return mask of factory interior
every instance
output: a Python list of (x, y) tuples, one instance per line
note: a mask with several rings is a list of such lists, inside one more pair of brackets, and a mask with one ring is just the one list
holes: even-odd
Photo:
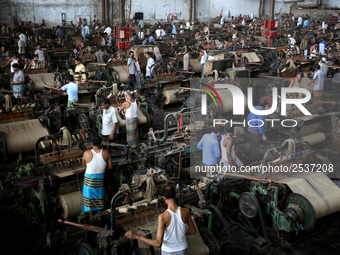
[(206, 255), (238, 254), (243, 255), (340, 254), (340, 170), (340, 107), (340, 35), (340, 1), (336, 0), (188, 0), (184, 1), (146, 0), (86, 0), (74, 2), (63, 0), (41, 1), (8, 0), (0, 3), (0, 218), (2, 229), (0, 254), (101, 255)]

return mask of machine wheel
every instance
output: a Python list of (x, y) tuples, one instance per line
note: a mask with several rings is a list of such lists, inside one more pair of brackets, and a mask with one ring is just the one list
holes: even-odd
[(302, 224), (303, 230), (309, 230), (313, 228), (315, 224), (316, 218), (315, 212), (313, 207), (312, 205), (307, 198), (300, 194), (296, 193), (290, 193), (285, 199), (284, 203), (284, 208), (287, 208), (289, 204), (294, 204), (298, 206), (302, 209), (304, 215), (303, 216), (303, 220)]
[(212, 220), (212, 224), (211, 228), (212, 232), (217, 233), (215, 232), (220, 232), (223, 228), (224, 226), (223, 217), (222, 213), (218, 207), (214, 205), (209, 205), (207, 206), (206, 206), (202, 209), (206, 209), (210, 211), (211, 212)]
[(88, 120), (88, 116), (85, 114), (80, 114), (79, 117), (79, 124), (81, 128), (86, 129), (90, 128), (89, 122)]
[(142, 160), (147, 160), (149, 158), (148, 147), (145, 143), (140, 143), (139, 146), (139, 156), (141, 159)]
[(194, 109), (195, 107), (195, 99), (192, 97), (188, 97), (185, 102), (185, 106), (190, 109)]
[(252, 193), (248, 192), (245, 192), (241, 194), (238, 201), (239, 207), (243, 215), (249, 219), (252, 219), (256, 217), (258, 213), (258, 211), (257, 207), (258, 203), (257, 199)]
[(333, 83), (338, 84), (340, 83), (340, 73), (336, 73), (334, 74), (332, 79)]
[(220, 247), (217, 240), (216, 239), (210, 230), (205, 227), (201, 226), (198, 228), (204, 242), (207, 246), (211, 255), (220, 255)]
[(150, 115), (146, 109), (142, 107), (140, 108), (143, 114), (146, 118), (146, 122), (142, 127), (142, 129), (144, 132), (148, 132), (151, 126), (151, 122), (152, 122)]

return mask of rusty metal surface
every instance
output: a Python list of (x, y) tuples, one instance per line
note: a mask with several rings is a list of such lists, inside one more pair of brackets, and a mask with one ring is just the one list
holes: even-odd
[(2, 114), (0, 116), (0, 123), (5, 123), (21, 121), (30, 119), (31, 118), (29, 110), (25, 112), (16, 113), (12, 113)]

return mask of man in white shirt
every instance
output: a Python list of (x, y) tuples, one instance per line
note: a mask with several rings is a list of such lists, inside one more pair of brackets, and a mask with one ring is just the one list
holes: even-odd
[(20, 40), (24, 41), (26, 44), (27, 38), (28, 37), (21, 32), (21, 34), (19, 36)]
[(223, 26), (224, 24), (224, 17), (223, 19), (222, 15), (220, 15), (220, 25)]
[(25, 48), (26, 46), (27, 36), (25, 35), (21, 32), (20, 36), (19, 34), (18, 46), (18, 50), (19, 54), (21, 57), (25, 57), (25, 52), (26, 54)]
[(151, 59), (151, 54), (150, 52), (146, 52), (145, 57), (146, 55), (147, 60), (146, 73), (146, 77), (150, 77), (153, 73), (154, 75), (154, 70), (153, 66), (155, 63), (154, 59), (152, 57)]
[(202, 74), (203, 76), (203, 72), (205, 61), (207, 58), (207, 54), (203, 47), (204, 46), (199, 46), (200, 55), (199, 56), (198, 60), (200, 61)]
[(183, 59), (183, 69), (184, 71), (188, 71), (189, 69), (190, 61), (190, 57), (191, 51), (189, 48), (187, 52), (184, 56)]
[(298, 27), (302, 25), (303, 20), (300, 14), (298, 20), (297, 25)]
[(104, 31), (105, 34), (106, 32), (109, 36), (111, 34), (112, 30), (109, 25)]
[(232, 37), (232, 41), (235, 43), (237, 39), (237, 31), (233, 31)]
[(190, 22), (188, 21), (186, 21), (186, 25), (187, 29), (190, 29)]
[(243, 18), (241, 23), (243, 27), (244, 25), (245, 27), (245, 23), (246, 24), (244, 19)]
[(37, 48), (35, 52), (35, 55), (38, 55), (39, 59), (38, 57), (39, 60), (43, 60), (45, 59), (43, 50), (41, 50), (41, 45), (39, 42), (37, 45)]
[(290, 48), (294, 48), (296, 43), (296, 41), (289, 33), (288, 37), (289, 45), (292, 47)]
[(320, 65), (320, 69), (322, 73), (323, 72), (325, 76), (326, 78), (327, 76), (328, 70), (328, 66), (325, 64), (327, 60), (325, 57), (323, 57), (319, 64)]
[(102, 141), (107, 142), (114, 140), (115, 136), (119, 135), (118, 118), (117, 110), (112, 106), (111, 107), (110, 100), (107, 98), (103, 98), (100, 105), (100, 109), (102, 109), (103, 110), (102, 115), (102, 128), (101, 135)]

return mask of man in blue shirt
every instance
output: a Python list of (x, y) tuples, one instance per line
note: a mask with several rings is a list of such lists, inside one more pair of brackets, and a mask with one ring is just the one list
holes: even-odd
[(325, 39), (323, 39), (321, 43), (319, 45), (319, 53), (323, 55), (325, 54), (325, 51), (327, 47), (327, 42), (326, 44)]
[(142, 45), (147, 45), (148, 41), (148, 37), (146, 37), (148, 36), (144, 37), (144, 39), (142, 43)]
[[(251, 144), (246, 153), (246, 154), (241, 155), (247, 159), (251, 159), (254, 162), (258, 161), (257, 160), (258, 152), (260, 144), (260, 139), (262, 135), (264, 141), (268, 140), (267, 139), (263, 126), (264, 126), (263, 117), (262, 115), (257, 115), (251, 112), (250, 112), (248, 116), (247, 121), (249, 128), (248, 128), (251, 134)], [(266, 107), (267, 103), (266, 99), (261, 98), (259, 101), (259, 105), (254, 107), (257, 110), (262, 110)]]
[(225, 49), (225, 50), (229, 51), (233, 51), (233, 42), (230, 42)]
[(221, 158), (221, 151), (219, 137), (220, 137), (223, 130), (222, 126), (218, 125), (217, 125), (213, 128), (213, 132), (209, 134), (206, 134), (202, 137), (197, 146), (198, 149), (202, 150), (202, 163), (207, 166), (210, 166), (218, 164)]
[(152, 34), (149, 38), (149, 43), (151, 43), (154, 39), (153, 35)]
[(68, 96), (68, 100), (67, 107), (74, 107), (73, 104), (78, 102), (78, 85), (72, 81), (74, 81), (74, 80), (73, 76), (69, 75), (66, 80), (67, 84), (60, 88), (56, 88), (52, 86), (49, 86), (45, 85), (45, 87), (53, 90), (61, 92), (63, 91), (67, 91)]
[(58, 37), (58, 38), (63, 36), (63, 33), (60, 27), (61, 26), (57, 26), (56, 36)]

